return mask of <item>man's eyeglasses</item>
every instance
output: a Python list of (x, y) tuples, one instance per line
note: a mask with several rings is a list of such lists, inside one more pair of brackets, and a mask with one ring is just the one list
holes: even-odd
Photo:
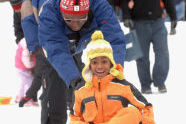
[(81, 19), (68, 19), (64, 17), (63, 16), (64, 21), (69, 22), (67, 23), (77, 22), (82, 23), (86, 21), (87, 21), (88, 17), (87, 15), (85, 18)]

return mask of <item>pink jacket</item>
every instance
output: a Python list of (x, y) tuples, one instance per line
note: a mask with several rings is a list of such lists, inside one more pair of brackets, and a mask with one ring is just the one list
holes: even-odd
[(16, 51), (15, 60), (15, 67), (22, 70), (29, 70), (34, 67), (35, 67), (36, 63), (35, 58), (35, 56), (31, 56), (29, 53), (29, 51), (27, 47), (27, 45), (25, 39), (23, 39), (18, 43), (18, 47)]

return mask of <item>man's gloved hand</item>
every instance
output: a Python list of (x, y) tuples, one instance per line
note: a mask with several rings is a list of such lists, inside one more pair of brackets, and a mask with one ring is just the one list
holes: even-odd
[(74, 78), (71, 82), (69, 87), (72, 87), (74, 90), (75, 88), (78, 84), (83, 82), (83, 81), (82, 77), (76, 77), (78, 78)]
[(19, 103), (19, 107), (23, 107), (25, 103), (29, 101), (31, 98), (29, 97), (25, 97), (21, 99)]
[(125, 19), (124, 22), (124, 26), (130, 29), (130, 30), (134, 28), (134, 24), (132, 20), (130, 19)]
[(82, 77), (79, 77), (75, 78), (71, 81), (68, 92), (68, 100), (67, 104), (69, 109), (72, 108), (73, 108), (72, 99), (73, 101), (74, 95), (74, 91), (78, 85), (79, 84), (83, 82), (83, 81)]
[(176, 34), (176, 32), (177, 20), (172, 20), (171, 23), (170, 35), (172, 35)]

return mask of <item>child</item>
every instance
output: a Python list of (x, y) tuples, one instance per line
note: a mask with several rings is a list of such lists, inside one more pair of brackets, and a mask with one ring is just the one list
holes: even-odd
[[(152, 105), (149, 103), (147, 101), (135, 87), (124, 79), (124, 76), (122, 71), (123, 69), (121, 65), (116, 65), (116, 64), (113, 58), (113, 52), (109, 42), (104, 40), (103, 35), (101, 31), (96, 31), (92, 36), (92, 40), (87, 46), (83, 54), (86, 58), (85, 67), (83, 68), (82, 75), (86, 83), (79, 83), (76, 88), (74, 92), (75, 98), (73, 109), (70, 113), (70, 124), (104, 124), (141, 124), (139, 123), (148, 124), (154, 124), (153, 115)], [(132, 106), (128, 106), (129, 103)]]
[[(31, 85), (33, 78), (32, 71), (35, 65), (35, 57), (30, 55), (28, 50), (27, 47), (25, 39), (23, 39), (18, 43), (18, 47), (16, 51), (15, 61), (15, 65), (17, 73), (21, 81), (21, 83), (20, 87), (19, 92), (16, 97), (16, 102), (19, 102), (21, 98), (23, 98), (24, 97), (27, 90)], [(34, 105), (36, 105), (33, 101), (29, 102)]]

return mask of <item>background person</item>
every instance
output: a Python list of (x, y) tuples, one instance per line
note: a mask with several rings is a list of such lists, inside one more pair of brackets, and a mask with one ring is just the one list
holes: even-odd
[[(123, 11), (124, 25), (132, 29), (135, 29), (138, 37), (139, 42), (141, 46), (142, 50), (144, 56), (136, 61), (137, 67), (138, 75), (141, 85), (141, 92), (147, 94), (148, 94), (152, 93), (151, 88), (151, 84), (153, 83), (155, 87), (158, 87), (158, 92), (163, 93), (167, 92), (166, 86), (165, 83), (168, 73), (169, 69), (169, 53), (167, 39), (167, 34), (168, 36), (167, 30), (164, 23), (165, 23), (163, 16), (163, 9), (161, 5), (160, 7), (160, 0), (132, 0), (134, 1), (134, 5), (132, 9), (129, 8), (128, 5), (129, 0), (123, 0)], [(173, 3), (172, 0), (162, 0), (163, 3), (166, 10), (170, 17), (171, 21), (171, 29), (175, 29), (177, 24), (177, 21), (175, 8)], [(155, 54), (155, 62), (153, 66), (153, 70), (151, 75), (150, 64), (149, 55), (150, 45), (152, 42), (154, 52)], [(173, 34), (176, 32), (172, 32)]]
[[(18, 43), (18, 47), (16, 51), (15, 62), (15, 64), (16, 70), (21, 82), (20, 83), (20, 87), (19, 92), (16, 97), (16, 102), (18, 102), (19, 104), (20, 99), (24, 97), (25, 97), (27, 89), (29, 89), (29, 87), (30, 87), (33, 80), (33, 75), (32, 71), (35, 66), (36, 62), (35, 64), (35, 56), (31, 56), (29, 53), (26, 43), (25, 39), (23, 39)], [(32, 100), (31, 102), (33, 102)]]

